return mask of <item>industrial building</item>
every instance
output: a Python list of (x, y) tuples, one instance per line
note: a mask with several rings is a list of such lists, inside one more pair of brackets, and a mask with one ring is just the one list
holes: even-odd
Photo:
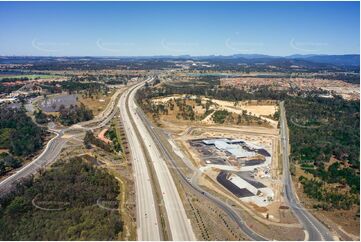
[(241, 201), (254, 204), (260, 207), (266, 207), (273, 201), (275, 195), (272, 188), (266, 186), (263, 181), (267, 181), (271, 178), (270, 169), (272, 158), (269, 152), (262, 147), (239, 139), (231, 139), (223, 137), (214, 137), (216, 138), (204, 139), (197, 139), (189, 141), (190, 145), (196, 149), (201, 155), (201, 157), (205, 164), (204, 168), (202, 170), (215, 168), (215, 169), (221, 170), (216, 178), (217, 182), (241, 200)]
[(255, 183), (250, 181), (243, 178), (237, 174), (229, 173), (225, 171), (221, 171), (217, 177), (217, 181), (241, 200), (245, 202), (251, 202), (261, 207), (266, 207), (269, 203), (273, 201), (274, 197), (274, 193), (272, 189), (265, 186), (261, 182)]
[(247, 143), (241, 140), (231, 140), (222, 138), (220, 139), (212, 139), (202, 140), (203, 143), (207, 145), (213, 145), (219, 150), (227, 152), (230, 156), (234, 156), (236, 158), (245, 158), (255, 156), (256, 154), (260, 154), (264, 156), (269, 157), (270, 155), (267, 151), (262, 148), (250, 143)]

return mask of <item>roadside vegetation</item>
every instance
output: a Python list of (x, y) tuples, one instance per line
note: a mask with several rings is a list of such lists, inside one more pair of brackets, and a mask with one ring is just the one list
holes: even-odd
[(108, 152), (111, 152), (112, 150), (112, 145), (110, 144), (108, 144), (97, 138), (92, 131), (87, 131), (83, 141), (85, 146), (87, 149), (91, 149), (92, 147), (92, 145), (94, 145)]
[[(291, 166), (291, 174), (295, 175), (296, 166), (309, 176), (303, 176), (298, 178), (303, 187), (305, 194), (316, 201), (313, 207), (326, 210), (339, 209), (349, 209), (359, 204), (360, 175), (359, 177), (360, 162), (359, 143), (360, 106), (358, 101), (345, 100), (341, 97), (328, 98), (320, 97), (326, 91), (320, 90), (304, 91), (295, 89), (285, 90), (274, 90), (268, 86), (251, 87), (247, 89), (228, 87), (220, 87), (217, 78), (203, 77), (195, 81), (183, 82), (179, 85), (175, 82), (168, 84), (158, 85), (157, 88), (145, 87), (138, 94), (138, 100), (145, 112), (151, 112), (156, 121), (159, 114), (164, 114), (173, 109), (175, 105), (156, 105), (149, 102), (153, 98), (165, 97), (177, 94), (196, 95), (203, 95), (208, 98), (235, 102), (249, 100), (265, 100), (284, 101), (290, 130), (291, 155), (293, 162)], [(216, 110), (212, 115), (213, 122), (223, 124), (232, 122), (239, 124), (250, 122), (261, 122), (245, 112), (236, 117), (227, 110)], [(268, 117), (274, 120), (279, 120), (279, 111), (272, 116)], [(179, 117), (184, 118), (181, 113)], [(192, 117), (192, 114), (185, 117)], [(188, 110), (185, 105), (184, 110)]]
[(35, 120), (38, 124), (45, 124), (51, 121), (54, 121), (59, 122), (63, 125), (68, 126), (81, 122), (86, 121), (93, 119), (94, 116), (92, 110), (91, 110), (84, 105), (85, 104), (80, 103), (80, 105), (70, 105), (68, 108), (63, 105), (60, 106), (58, 111), (59, 115), (56, 115), (50, 114), (43, 112), (40, 108), (39, 110), (35, 110), (33, 113)]
[(117, 131), (114, 125), (112, 125), (110, 129), (106, 132), (106, 137), (110, 139), (112, 142), (112, 147), (115, 153), (116, 152), (123, 152), (123, 149), (121, 144), (120, 139), (118, 136)]
[(109, 144), (96, 137), (92, 131), (87, 131), (85, 136), (84, 139), (84, 144), (87, 149), (88, 149), (92, 148), (92, 144), (108, 152), (112, 152), (116, 153), (123, 152), (123, 149), (121, 144), (116, 133), (115, 127), (111, 127), (110, 130), (107, 131), (106, 136), (112, 141)]
[(304, 172), (312, 175), (311, 178), (302, 176), (298, 179), (303, 185), (304, 191), (307, 195), (318, 201), (314, 206), (318, 208), (327, 209), (349, 209), (354, 205), (359, 205), (360, 178), (359, 173), (360, 165), (359, 138), (360, 108), (358, 101), (346, 101), (341, 98), (329, 99), (314, 97), (303, 98), (299, 97), (289, 97), (285, 103), (290, 133), (291, 154), (293, 158)]
[(86, 121), (93, 119), (94, 116), (92, 111), (87, 108), (84, 104), (79, 104), (81, 105), (71, 105), (70, 107), (66, 108), (64, 106), (60, 106), (59, 111), (59, 119), (60, 123), (64, 125), (69, 126), (76, 123)]
[(13, 109), (2, 106), (0, 108), (0, 148), (9, 150), (10, 153), (16, 156), (20, 156), (24, 157), (32, 154), (38, 150), (42, 147), (42, 138), (43, 130), (36, 125), (26, 114), (24, 108), (17, 109)]
[(1, 200), (0, 215), (0, 240), (115, 240), (119, 239), (119, 235), (122, 231), (122, 223), (118, 209), (119, 202), (117, 198), (119, 194), (119, 185), (115, 178), (102, 169), (93, 166), (80, 158), (73, 158), (68, 160), (55, 163), (51, 169), (23, 185), (16, 192)]
[(21, 161), (10, 154), (6, 152), (2, 152), (4, 153), (0, 153), (0, 176), (5, 174), (10, 171), (21, 166)]
[(49, 115), (45, 114), (41, 109), (39, 110), (35, 110), (33, 113), (35, 120), (38, 124), (45, 124), (52, 120), (55, 120), (55, 117), (53, 115)]

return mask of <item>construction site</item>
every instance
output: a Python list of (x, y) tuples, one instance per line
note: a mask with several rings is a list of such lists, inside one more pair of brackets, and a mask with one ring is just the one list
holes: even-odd
[(274, 194), (273, 190), (265, 185), (262, 181), (267, 180), (271, 178), (270, 173), (271, 155), (265, 148), (240, 140), (234, 140), (226, 138), (212, 138), (214, 139), (193, 140), (189, 141), (190, 145), (199, 152), (201, 158), (205, 165), (199, 169), (204, 170), (210, 168), (221, 169), (217, 177), (217, 181), (241, 200), (245, 202), (251, 202), (260, 207), (265, 207), (274, 200)]
[[(180, 149), (184, 152), (183, 160), (193, 164), (197, 171), (194, 175), (189, 174), (192, 183), (197, 184), (210, 194), (220, 199), (236, 209), (242, 211), (246, 223), (250, 225), (260, 233), (265, 234), (271, 238), (280, 238), (287, 235), (280, 227), (286, 224), (300, 240), (304, 236), (299, 224), (284, 200), (282, 192), (282, 164), (279, 158), (279, 138), (278, 129), (274, 128), (251, 126), (200, 125), (194, 122), (192, 126), (186, 127), (181, 124), (163, 127), (168, 135), (169, 140), (174, 150)], [(204, 211), (204, 216), (213, 221), (212, 213)]]
[[(293, 231), (293, 236), (303, 240), (304, 234), (300, 225), (284, 199), (282, 177), (282, 161), (280, 157), (280, 143), (279, 130), (277, 126), (277, 120), (273, 119), (273, 115), (279, 110), (277, 104), (269, 101), (249, 101), (235, 103), (202, 97), (184, 96), (173, 96), (151, 99), (151, 103), (158, 108), (163, 105), (164, 109), (156, 114), (148, 112), (148, 117), (154, 121), (154, 127), (162, 131), (174, 151), (181, 159), (177, 165), (188, 178), (189, 182), (198, 186), (212, 196), (219, 199), (241, 213), (245, 223), (253, 227), (258, 233), (267, 235), (267, 237), (280, 239), (289, 236), (282, 226), (286, 226)], [(210, 110), (226, 110), (233, 114), (244, 115), (244, 110), (261, 119), (267, 121), (267, 125), (252, 122), (236, 124), (228, 121), (221, 124), (214, 122), (213, 112), (209, 111), (205, 115), (205, 107), (208, 101)], [(189, 191), (184, 191), (192, 205), (186, 210), (192, 218), (194, 212), (193, 207), (197, 207), (204, 219), (205, 227), (212, 227), (217, 225), (215, 216), (201, 204), (196, 203), (200, 197)], [(195, 114), (195, 120), (189, 120), (179, 117), (182, 112), (179, 102), (193, 107)], [(201, 227), (198, 232), (203, 239), (205, 233)], [(216, 234), (208, 234), (213, 238), (218, 238)], [(195, 224), (200, 220), (195, 218)]]

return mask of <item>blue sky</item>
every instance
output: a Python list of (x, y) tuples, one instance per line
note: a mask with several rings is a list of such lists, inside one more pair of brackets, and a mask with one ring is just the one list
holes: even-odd
[(211, 55), (250, 54), (254, 53), (274, 55), (307, 54), (347, 54), (360, 52), (360, 11), (359, 2), (154, 2), (30, 2), (0, 2), (0, 55), (38, 55), (69, 56), (138, 56), (161, 55)]

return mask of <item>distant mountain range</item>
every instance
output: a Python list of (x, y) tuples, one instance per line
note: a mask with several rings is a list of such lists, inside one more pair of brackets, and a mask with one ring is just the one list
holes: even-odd
[(295, 55), (287, 57), (288, 58), (297, 59), (301, 59), (317, 63), (322, 63), (340, 65), (344, 65), (359, 66), (360, 64), (360, 55), (353, 54), (349, 55), (304, 55), (306, 56), (299, 55)]
[(60, 60), (64, 61), (69, 60), (120, 60), (124, 59), (143, 60), (151, 59), (164, 60), (187, 60), (210, 61), (223, 61), (245, 63), (249, 64), (262, 63), (272, 64), (274, 63), (278, 64), (280, 63), (298, 65), (296, 64), (311, 65), (314, 63), (329, 65), (344, 66), (351, 66), (355, 67), (360, 66), (360, 54), (331, 55), (306, 55), (296, 54), (288, 56), (274, 56), (259, 54), (235, 54), (227, 56), (220, 55), (198, 56), (183, 55), (177, 56), (168, 55), (152, 56), (142, 56), (106, 57), (90, 57), (92, 56), (84, 57), (66, 57), (38, 56), (40, 57), (32, 56), (0, 56), (0, 64), (5, 63), (12, 63), (13, 60), (16, 63), (29, 61), (39, 61)]
[(273, 56), (258, 54), (237, 54), (229, 56), (209, 56), (195, 57), (201, 59), (228, 59), (241, 60), (245, 60), (245, 62), (254, 62), (254, 61), (267, 63), (276, 61), (280, 62), (288, 60), (300, 61), (304, 61), (316, 63), (336, 65), (349, 66), (360, 66), (360, 54), (334, 55), (302, 55), (298, 54), (287, 56)]

